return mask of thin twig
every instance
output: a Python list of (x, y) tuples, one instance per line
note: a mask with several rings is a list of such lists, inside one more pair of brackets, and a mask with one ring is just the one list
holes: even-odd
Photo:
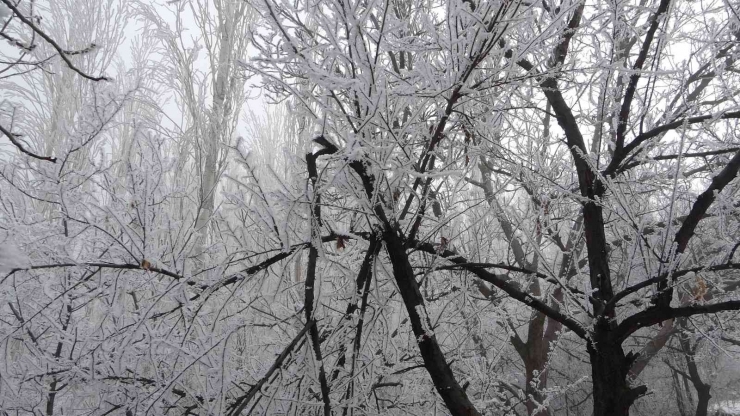
[(33, 158), (54, 163), (56, 163), (56, 157), (38, 155), (26, 149), (13, 133), (8, 130), (1, 125), (0, 126), (0, 130), (4, 135), (8, 137), (12, 144), (16, 146), (21, 152), (26, 154)]
[[(110, 79), (104, 76), (95, 77), (87, 74), (76, 67), (68, 57), (67, 55), (72, 54), (83, 53), (85, 52), (71, 52), (64, 49), (49, 36), (34, 24), (31, 20), (24, 16), (10, 0), (0, 0), (4, 4), (26, 25), (53, 47), (58, 52), (60, 57), (64, 60), (68, 67), (84, 78), (94, 81), (107, 81)], [(87, 51), (93, 47), (86, 48)]]

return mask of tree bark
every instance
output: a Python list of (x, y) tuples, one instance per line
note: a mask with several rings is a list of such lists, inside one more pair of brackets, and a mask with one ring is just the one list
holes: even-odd
[(695, 416), (708, 416), (708, 408), (709, 402), (711, 398), (710, 390), (710, 386), (704, 383), (701, 387), (695, 386), (697, 388), (698, 400)]
[(625, 354), (620, 342), (609, 341), (609, 331), (600, 324), (593, 333), (593, 342), (588, 342), (587, 347), (591, 360), (592, 372), (594, 415), (605, 416), (628, 416), (630, 407), (638, 397), (648, 391), (645, 386), (630, 388), (627, 381), (627, 376), (635, 356), (631, 354)]

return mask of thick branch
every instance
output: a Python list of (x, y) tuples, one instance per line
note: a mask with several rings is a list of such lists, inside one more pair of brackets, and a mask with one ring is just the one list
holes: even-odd
[(735, 346), (736, 346), (740, 347), (740, 340), (724, 336), (723, 336), (719, 338), (721, 339), (721, 340), (729, 343)]
[[(604, 312), (608, 314), (613, 314), (610, 310), (602, 311), (603, 302), (613, 297), (613, 290), (608, 262), (608, 248), (605, 235), (602, 208), (596, 201), (603, 197), (606, 189), (598, 175), (592, 170), (587, 158), (588, 153), (583, 136), (572, 110), (565, 100), (558, 86), (557, 79), (546, 74), (535, 74), (542, 90), (551, 106), (559, 125), (564, 131), (569, 149), (575, 166), (581, 195), (587, 199), (583, 206), (583, 219), (585, 240), (588, 248), (588, 261), (591, 285), (596, 291), (591, 299), (595, 312), (600, 315)], [(528, 71), (532, 71), (535, 67), (526, 60), (519, 60), (516, 64)], [(576, 30), (580, 23), (580, 14), (574, 13), (575, 18), (570, 21), (571, 30)], [(504, 55), (508, 58), (513, 56), (513, 52), (507, 51)]]
[[(674, 238), (675, 250), (667, 261), (671, 262), (676, 259), (683, 253), (694, 234), (696, 228), (718, 195), (737, 175), (740, 168), (740, 150), (722, 170), (718, 175), (713, 178), (710, 185), (695, 201), (689, 213)], [(673, 293), (672, 287), (668, 287), (667, 281), (663, 280), (657, 284), (658, 294), (655, 300), (656, 305), (663, 307), (667, 307), (670, 303)], [(675, 280), (676, 276), (671, 279)]]
[[(702, 152), (688, 152), (679, 154), (657, 155), (659, 156), (650, 157), (649, 160), (659, 161), (662, 160), (671, 160), (681, 158), (700, 158), (736, 152), (740, 150), (740, 147), (733, 147), (729, 148)], [(644, 162), (639, 160), (637, 161), (630, 162), (622, 166), (619, 170), (619, 172), (623, 172), (633, 168), (642, 164)]]
[(668, 342), (676, 331), (673, 319), (663, 325), (659, 331), (642, 349), (631, 367), (630, 366), (629, 374), (632, 379), (636, 379), (642, 372), (646, 368), (648, 364)]
[(683, 252), (692, 236), (697, 225), (716, 198), (726, 185), (736, 177), (740, 168), (740, 150), (735, 155), (719, 174), (713, 178), (709, 187), (698, 197), (689, 213), (675, 237), (675, 242), (677, 245), (676, 253), (679, 254)]
[(619, 166), (626, 156), (646, 141), (669, 131), (674, 130), (682, 126), (687, 125), (702, 123), (709, 120), (735, 119), (740, 118), (740, 111), (722, 113), (720, 116), (712, 115), (705, 115), (679, 119), (654, 128), (637, 136), (628, 144), (624, 148), (622, 154), (622, 158), (614, 158), (610, 164), (603, 172), (604, 175), (613, 176), (626, 169), (632, 167), (632, 164), (620, 168)]
[[(457, 264), (446, 266), (435, 267), (436, 270), (450, 270), (459, 269), (480, 268), (484, 269), (489, 268), (496, 268), (535, 276), (540, 279), (559, 286), (567, 288), (568, 291), (579, 294), (584, 294), (582, 290), (562, 284), (558, 279), (548, 276), (543, 273), (504, 264), (496, 263), (474, 263)], [(424, 251), (429, 252), (429, 245), (426, 243), (423, 244), (419, 243), (416, 247), (427, 246)], [(508, 277), (502, 276), (507, 281), (512, 281)]]
[(703, 315), (727, 311), (740, 310), (740, 299), (706, 305), (695, 305), (675, 308), (665, 307), (654, 307), (630, 316), (619, 324), (613, 333), (614, 340), (619, 343), (623, 342), (626, 338), (636, 331), (642, 328), (658, 324), (667, 320), (683, 317), (688, 317), (696, 315)]
[(395, 235), (395, 231), (386, 227), (383, 235), (389, 257), (392, 265), (394, 277), (404, 302), (415, 337), (426, 368), (437, 390), (451, 413), (456, 416), (474, 416), (480, 414), (468, 397), (465, 391), (456, 380), (449, 364), (446, 360), (431, 326), (431, 321), (427, 315), (426, 308), (411, 266), (402, 239)]
[(728, 263), (707, 267), (703, 266), (686, 269), (684, 269), (670, 273), (664, 273), (658, 276), (647, 279), (636, 284), (626, 288), (618, 293), (609, 301), (608, 305), (614, 306), (619, 301), (627, 296), (652, 285), (666, 280), (670, 277), (676, 279), (689, 273), (693, 272), (716, 271), (740, 269), (740, 263)]
[(492, 284), (506, 293), (511, 297), (540, 312), (552, 319), (561, 323), (570, 329), (580, 337), (584, 339), (588, 338), (587, 330), (582, 327), (580, 323), (564, 314), (540, 300), (523, 291), (516, 284), (506, 277), (492, 273), (467, 261), (465, 258), (451, 251), (447, 250), (440, 253), (435, 250), (433, 246), (427, 243), (417, 243), (412, 245), (419, 250), (435, 254), (472, 273), (481, 279)]
[[(316, 163), (319, 156), (330, 151), (325, 148), (315, 154), (309, 153), (306, 158), (313, 199), (311, 203), (312, 209), (310, 224), (311, 243), (309, 247), (309, 251), (304, 296), (304, 309), (307, 322), (315, 321), (314, 312), (315, 286), (318, 251), (316, 240), (320, 240), (321, 212), (321, 195), (317, 186), (318, 178)], [(310, 339), (319, 372), (319, 381), (325, 416), (330, 416), (331, 412), (330, 390), (328, 384), (320, 343), (318, 327), (315, 323), (309, 330)]]

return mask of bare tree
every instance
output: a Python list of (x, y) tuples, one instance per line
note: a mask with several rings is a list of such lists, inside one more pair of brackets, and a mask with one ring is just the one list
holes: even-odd
[[(266, 1), (261, 10), (272, 23), (273, 35), (256, 37), (264, 59), (251, 68), (265, 77), (269, 88), (302, 97), (322, 134), (315, 141), (320, 147), (311, 157), (328, 156), (326, 167), (350, 182), (345, 193), (356, 196), (370, 228), (378, 226), (427, 371), (451, 414), (476, 414), (469, 390), (461, 387), (434, 334), (413, 268), (419, 252), (447, 261), (430, 269), (457, 269), (476, 276), (540, 313), (532, 322), (549, 318), (556, 333), (560, 325), (582, 340), (590, 358), (594, 414), (627, 414), (632, 403), (648, 390), (645, 386), (631, 386), (628, 375), (638, 355), (622, 346), (635, 333), (674, 319), (737, 310), (740, 304), (729, 291), (709, 302), (672, 304), (676, 285), (692, 270), (711, 274), (715, 285), (736, 275), (722, 272), (735, 269), (735, 238), (720, 236), (715, 252), (692, 264), (690, 243), (700, 226), (732, 211), (740, 159), (734, 128), (736, 118), (733, 58), (736, 25), (733, 5), (715, 10), (709, 3), (686, 5), (664, 1), (649, 5), (620, 4), (593, 6), (581, 1), (561, 4), (497, 3), (327, 3), (303, 20), (300, 7)], [(442, 223), (464, 214), (456, 206), (438, 216), (433, 206), (463, 190), (458, 172), (471, 170), (471, 158), (481, 165), (482, 182), (470, 175), (468, 182), (484, 190), (514, 258), (498, 254), (493, 261), (475, 261), (476, 252), (461, 253), (447, 236), (438, 237)], [(664, 58), (687, 41), (686, 23), (697, 11), (725, 23), (702, 27), (700, 38), (691, 38), (688, 60), (679, 66)], [(509, 191), (514, 196), (508, 199), (524, 219), (512, 224), (497, 199)], [(520, 343), (528, 355), (535, 347), (539, 356), (529, 373), (543, 374), (542, 347)], [(413, 67), (401, 72), (398, 57), (413, 49)], [(307, 80), (313, 87), (308, 95), (293, 87), (295, 80)], [(557, 134), (547, 132), (550, 117), (557, 121)], [(542, 294), (539, 284), (555, 285)], [(540, 400), (527, 386), (533, 402)], [(526, 280), (512, 279), (513, 272)]]
[[(366, 0), (360, 1), (256, 1), (18, 2), (2, 0), (9, 49), (23, 58), (7, 64), (2, 121), (14, 150), (0, 158), (0, 407), (3, 411), (55, 414), (413, 414), (581, 414), (618, 415), (672, 408), (675, 394), (685, 413), (708, 410), (720, 387), (708, 384), (706, 350), (736, 355), (737, 328), (731, 324), (738, 308), (738, 179), (740, 147), (737, 136), (736, 4), (724, 1), (578, 2)], [(267, 107), (240, 120), (244, 103), (258, 94)], [(650, 390), (668, 393), (660, 400), (637, 400)]]

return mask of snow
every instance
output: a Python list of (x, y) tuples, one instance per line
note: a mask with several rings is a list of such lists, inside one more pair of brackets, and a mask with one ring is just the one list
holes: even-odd
[(420, 305), (416, 305), (415, 309), (420, 318), (421, 323), (424, 333), (417, 338), (417, 342), (422, 342), (424, 339), (424, 337), (430, 338), (435, 335), (430, 326), (430, 322), (425, 309), (423, 305), (419, 304)]
[(709, 407), (709, 414), (730, 415), (740, 415), (740, 401), (726, 400), (714, 404)]

